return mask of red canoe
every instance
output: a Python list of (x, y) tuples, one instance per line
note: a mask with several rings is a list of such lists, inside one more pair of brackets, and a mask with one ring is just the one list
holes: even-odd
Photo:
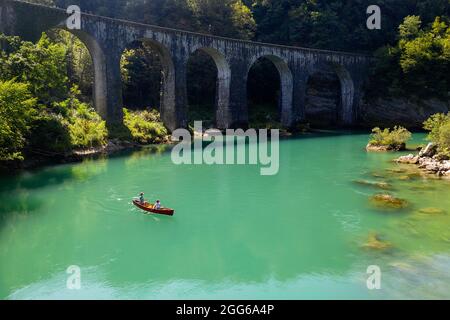
[(153, 209), (154, 205), (146, 202), (146, 203), (142, 205), (138, 200), (133, 200), (133, 204), (137, 207), (147, 212), (149, 212), (157, 214), (172, 216), (174, 215), (174, 210), (169, 208)]

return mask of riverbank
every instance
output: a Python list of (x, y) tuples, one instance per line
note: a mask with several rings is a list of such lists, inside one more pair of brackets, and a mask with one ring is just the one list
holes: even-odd
[(423, 171), (427, 173), (450, 179), (450, 160), (441, 157), (437, 152), (436, 146), (434, 144), (430, 143), (417, 154), (411, 154), (397, 158), (395, 162), (403, 164), (415, 165), (416, 166)]
[[(125, 140), (115, 139), (109, 139), (105, 145), (101, 146), (83, 149), (75, 149), (67, 153), (51, 153), (38, 150), (29, 151), (30, 155), (25, 160), (21, 161), (13, 161), (0, 163), (0, 172), (17, 172), (22, 170), (35, 169), (49, 165), (81, 162), (85, 159), (92, 158), (96, 158), (102, 156), (110, 156), (125, 151), (138, 150), (152, 145), (154, 144), (141, 144)], [(157, 145), (168, 145), (172, 143), (168, 139)]]
[[(0, 163), (0, 172), (16, 172), (22, 170), (33, 169), (37, 169), (44, 166), (55, 164), (74, 163), (82, 161), (88, 158), (94, 158), (102, 156), (110, 156), (125, 151), (131, 151), (140, 149), (155, 145), (160, 146), (169, 146), (173, 144), (172, 138), (168, 135), (158, 143), (140, 143), (127, 140), (114, 138), (108, 140), (105, 145), (90, 148), (76, 149), (66, 153), (52, 153), (39, 150), (30, 150), (25, 160), (21, 161), (18, 160)], [(280, 130), (280, 138), (287, 138), (294, 137), (306, 132), (323, 132), (319, 130), (315, 131), (313, 130), (303, 131), (295, 130), (295, 132), (284, 130)], [(193, 132), (193, 138), (209, 137), (205, 130), (215, 130), (211, 128), (212, 129), (205, 129), (203, 133)], [(226, 133), (223, 131), (218, 131), (222, 133)]]

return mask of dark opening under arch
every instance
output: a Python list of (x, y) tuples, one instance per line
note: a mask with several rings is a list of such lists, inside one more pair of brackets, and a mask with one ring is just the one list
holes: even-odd
[(249, 122), (251, 127), (275, 127), (290, 126), (292, 119), (292, 107), (293, 79), (292, 74), (286, 62), (279, 57), (271, 55), (266, 55), (257, 59), (251, 66), (248, 74), (247, 87), (247, 97), (249, 112)]

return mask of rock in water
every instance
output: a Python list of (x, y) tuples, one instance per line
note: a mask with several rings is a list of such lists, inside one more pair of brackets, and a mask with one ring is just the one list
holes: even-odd
[(419, 213), (430, 215), (440, 215), (445, 214), (445, 211), (442, 209), (438, 208), (434, 208), (430, 207), (431, 208), (424, 208), (419, 210)]
[(419, 155), (420, 159), (422, 157), (432, 157), (436, 154), (437, 148), (437, 146), (432, 143), (429, 143), (427, 146), (420, 151)]
[(397, 163), (410, 164), (417, 164), (419, 161), (420, 157), (418, 156), (412, 155), (414, 154), (410, 154), (406, 156), (402, 156), (395, 160)]
[(377, 182), (365, 180), (355, 180), (354, 183), (357, 184), (365, 186), (377, 188), (385, 190), (390, 190), (392, 189), (392, 185), (386, 182)]
[(367, 241), (362, 247), (366, 249), (377, 250), (384, 250), (392, 248), (392, 244), (388, 242), (381, 240), (378, 234), (376, 233), (370, 233)]
[(408, 207), (409, 205), (408, 201), (393, 196), (388, 194), (379, 194), (372, 196), (370, 199), (371, 204), (377, 208), (382, 209), (393, 210), (404, 209)]

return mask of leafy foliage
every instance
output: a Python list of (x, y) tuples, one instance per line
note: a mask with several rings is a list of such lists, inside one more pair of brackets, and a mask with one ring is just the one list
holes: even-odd
[(391, 95), (413, 95), (420, 98), (433, 97), (438, 97), (443, 99), (447, 99), (450, 86), (450, 79), (448, 75), (450, 72), (450, 26), (446, 21), (439, 17), (437, 17), (429, 28), (422, 28), (422, 22), (420, 16), (407, 16), (399, 28), (399, 42), (394, 46), (388, 46), (383, 48), (378, 51), (379, 62), (371, 81), (373, 90), (378, 90), (378, 95), (385, 88), (389, 88)]
[(36, 112), (35, 106), (37, 102), (30, 93), (27, 84), (15, 82), (12, 80), (7, 81), (0, 81), (0, 161), (15, 160), (19, 160), (23, 159), (22, 150), (26, 143), (25, 137), (30, 128), (30, 124)]
[(7, 37), (0, 34), (0, 41), (4, 42), (12, 49), (8, 52), (0, 51), (0, 80), (7, 80), (14, 79), (19, 82), (26, 83), (29, 85), (29, 92), (38, 99), (38, 103), (45, 105), (66, 98), (68, 90), (68, 79), (66, 71), (66, 50), (63, 45), (51, 42), (47, 36), (44, 34), (37, 44), (20, 40), (18, 37)]
[(105, 144), (107, 135), (105, 123), (93, 109), (78, 99), (81, 93), (76, 85), (69, 90), (69, 81), (66, 61), (71, 61), (67, 55), (69, 51), (67, 42), (53, 43), (47, 35), (43, 34), (42, 38), (35, 44), (24, 41), (17, 37), (7, 37), (0, 34), (0, 38), (6, 45), (7, 50), (0, 51), (0, 161), (13, 160), (23, 160), (25, 156), (34, 155), (61, 155), (69, 152), (74, 148), (84, 148)]
[(392, 129), (386, 128), (383, 130), (377, 127), (372, 130), (372, 134), (369, 143), (375, 146), (385, 146), (393, 148), (391, 149), (396, 149), (401, 146), (405, 144), (411, 137), (411, 132), (404, 128), (400, 126), (396, 126)]
[(106, 123), (100, 117), (91, 107), (84, 103), (82, 103), (77, 99), (73, 98), (65, 102), (69, 104), (72, 111), (69, 120), (69, 124), (68, 126), (70, 134), (72, 146), (78, 148), (90, 148), (105, 145), (108, 134), (106, 127)]
[(168, 133), (161, 121), (159, 113), (155, 110), (149, 111), (136, 111), (134, 112), (124, 108), (124, 124), (127, 126), (131, 133), (133, 140), (139, 143), (159, 143), (163, 142)]
[(160, 88), (162, 80), (162, 74), (163, 66), (160, 58), (157, 52), (156, 53), (148, 43), (145, 42), (141, 43), (134, 43), (127, 49), (123, 52), (121, 59), (121, 65), (122, 83), (124, 103), (132, 109), (138, 109), (148, 105), (155, 107), (159, 106), (160, 102)]
[(424, 123), (424, 129), (429, 130), (428, 140), (434, 143), (438, 146), (438, 152), (450, 158), (450, 113), (446, 114), (439, 113), (432, 116), (426, 121)]
[(26, 138), (28, 143), (24, 153), (43, 155), (63, 155), (70, 152), (72, 148), (70, 133), (68, 129), (68, 123), (62, 115), (46, 112), (41, 112), (38, 117), (35, 118), (31, 124), (31, 128), (29, 133)]
[(63, 46), (66, 50), (66, 55), (65, 57), (67, 69), (67, 75), (71, 86), (76, 84), (79, 88), (83, 96), (88, 97), (92, 96), (93, 92), (92, 91), (94, 80), (94, 73), (92, 57), (86, 46), (73, 34), (64, 30), (52, 30), (47, 32), (49, 38), (53, 43), (57, 43)]

